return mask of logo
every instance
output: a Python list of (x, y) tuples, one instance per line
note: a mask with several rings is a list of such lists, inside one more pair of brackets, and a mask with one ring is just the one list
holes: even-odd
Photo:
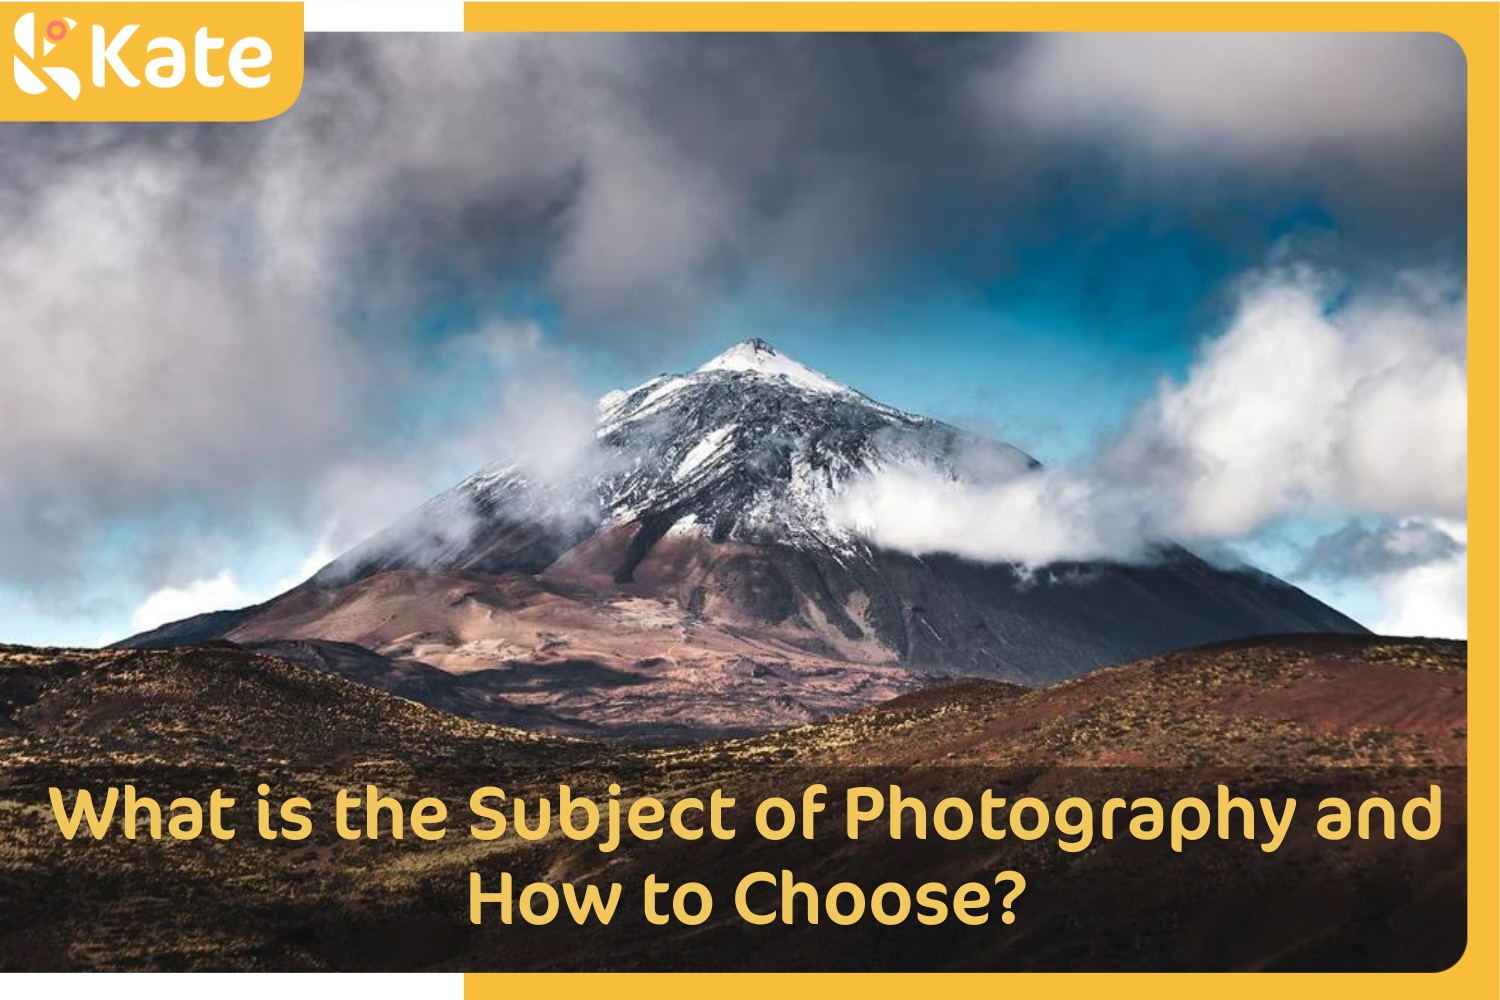
[[(37, 36), (35, 11), (28, 11), (15, 20), (14, 37), (19, 51), (13, 58), (13, 73), (16, 85), (25, 93), (32, 95), (42, 94), (49, 86), (38, 74), (38, 70), (44, 74), (72, 100), (77, 100), (81, 91), (81, 82), (77, 73), (65, 67), (39, 66), (35, 65)], [(48, 57), (78, 24), (72, 18), (61, 17), (47, 23), (41, 43), (41, 57)]]
[(0, 4), (0, 23), (12, 24), (11, 86), (0, 85), (0, 120), (247, 121), (271, 117), (291, 106), (301, 86), (303, 66), (302, 9), (299, 3), (91, 3), (57, 4)]

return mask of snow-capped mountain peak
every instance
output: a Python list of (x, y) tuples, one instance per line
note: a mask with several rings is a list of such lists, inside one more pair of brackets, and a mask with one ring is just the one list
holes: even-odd
[[(1358, 630), (1358, 625), (1297, 590), (1262, 574), (1221, 571), (1168, 544), (1151, 565), (1084, 564), (1036, 574), (941, 556), (920, 559), (873, 544), (847, 514), (848, 490), (869, 475), (918, 467), (953, 481), (1021, 474), (1037, 463), (1015, 447), (879, 403), (784, 356), (762, 340), (739, 343), (695, 371), (667, 373), (603, 398), (590, 456), (566, 481), (536, 480), (515, 464), (500, 463), (476, 473), (320, 570), (309, 583), (264, 606), (232, 613), (227, 626), (175, 625), (143, 637), (318, 638), (373, 642), (381, 655), (450, 655), (464, 667), (600, 661), (599, 677), (670, 678), (671, 697), (681, 697), (682, 677), (737, 678), (746, 645), (777, 664), (755, 675), (761, 701), (774, 700), (798, 657), (818, 657), (818, 677), (836, 677), (809, 702), (825, 710), (871, 698), (868, 675), (825, 672), (830, 660), (946, 676), (973, 673), (1034, 682), (1055, 679), (1153, 652), (1251, 634)], [(566, 695), (609, 705), (608, 718), (630, 719), (641, 703), (636, 694), (609, 703), (614, 685), (586, 682)], [(650, 638), (615, 649), (613, 642), (649, 619)], [(941, 491), (914, 511), (912, 517), (943, 516)], [(566, 688), (574, 672), (541, 670)], [(365, 598), (400, 606), (376, 613)]]
[(798, 387), (812, 391), (839, 394), (852, 394), (853, 390), (821, 373), (782, 354), (771, 343), (759, 338), (753, 338), (739, 342), (699, 367), (696, 371), (703, 373), (720, 371), (749, 373), (769, 378), (781, 378)]
[(734, 345), (694, 371), (661, 374), (631, 389), (612, 391), (599, 400), (594, 452), (572, 481), (561, 483), (534, 481), (524, 468), (503, 461), (476, 473), (396, 527), (337, 560), (323, 575), (345, 579), (376, 566), (430, 565), (496, 571), (518, 567), (532, 572), (595, 530), (638, 529), (646, 549), (670, 531), (673, 538), (698, 537), (837, 554), (839, 559), (864, 558), (867, 548), (841, 513), (840, 495), (854, 479), (881, 469), (915, 464), (961, 478), (966, 461), (980, 455), (1020, 470), (1035, 464), (1030, 457), (1005, 443), (981, 441), (947, 424), (888, 407), (784, 355), (764, 340), (750, 339)]

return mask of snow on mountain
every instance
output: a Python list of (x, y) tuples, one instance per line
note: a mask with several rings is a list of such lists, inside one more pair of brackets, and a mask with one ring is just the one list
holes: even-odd
[(674, 481), (680, 481), (691, 474), (723, 448), (737, 427), (734, 423), (713, 430), (692, 447), (674, 473), (673, 477)]
[(945, 424), (888, 407), (786, 356), (761, 338), (740, 342), (692, 372), (659, 376), (631, 390), (612, 392), (601, 399), (598, 437), (602, 449), (624, 459), (620, 472), (602, 477), (596, 484), (601, 520), (666, 519), (679, 535), (691, 527), (715, 538), (821, 547), (848, 555), (857, 553), (861, 542), (834, 515), (837, 492), (855, 475), (891, 462), (919, 462), (957, 474), (974, 451), (1019, 470), (1035, 463), (1011, 447), (983, 441)]
[(806, 366), (781, 354), (769, 343), (758, 337), (738, 343), (698, 368), (698, 373), (719, 372), (744, 372), (771, 379), (783, 379), (792, 386), (809, 391), (837, 394), (851, 394), (853, 390)]

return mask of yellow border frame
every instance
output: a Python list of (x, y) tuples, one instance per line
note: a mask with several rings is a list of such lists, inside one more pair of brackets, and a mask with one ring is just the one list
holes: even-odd
[(715, 997), (719, 1000), (762, 1000), (768, 992), (790, 996), (851, 992), (876, 1000), (932, 989), (956, 1000), (988, 1000), (997, 988), (1071, 995), (1103, 988), (1122, 998), (1261, 998), (1269, 987), (1292, 999), (1355, 990), (1365, 1000), (1408, 999), (1411, 991), (1432, 991), (1443, 998), (1500, 996), (1500, 825), (1496, 825), (1500, 786), (1500, 681), (1496, 658), (1500, 594), (1500, 353), (1497, 349), (1497, 204), (1500, 73), (1500, 3), (1241, 3), (661, 2), (504, 2), (465, 4), (465, 30), (514, 32), (923, 31), (1039, 32), (1054, 31), (1363, 31), (1444, 33), (1460, 45), (1468, 59), (1469, 504), (1470, 663), (1480, 667), (1470, 673), (1468, 948), (1456, 966), (1436, 974), (1284, 974), (1269, 980), (1258, 974), (1097, 974), (1069, 973), (885, 974), (730, 973), (638, 974), (464, 974), (467, 1000), (508, 1000), (505, 994), (555, 991), (564, 996), (595, 992), (619, 998)]

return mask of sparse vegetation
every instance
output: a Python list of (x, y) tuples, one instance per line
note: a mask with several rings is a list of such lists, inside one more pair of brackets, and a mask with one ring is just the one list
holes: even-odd
[[(457, 812), (472, 788), (493, 783), (515, 790), (622, 785), (663, 794), (722, 785), (746, 797), (792, 791), (809, 781), (900, 780), (914, 787), (1012, 786), (1087, 794), (1149, 785), (1157, 794), (1231, 776), (1254, 787), (1394, 793), (1461, 770), (1466, 749), (1463, 643), (1354, 637), (1305, 637), (1229, 645), (1161, 656), (1043, 689), (969, 680), (922, 690), (846, 716), (756, 737), (661, 749), (548, 737), (464, 719), (293, 663), (223, 645), (140, 652), (0, 648), (0, 968), (825, 968), (1164, 967), (1440, 967), (1462, 919), (1462, 837), (1403, 854), (1401, 845), (1293, 845), (1270, 867), (1221, 850), (1187, 857), (1104, 847), (1073, 859), (1036, 845), (958, 847), (873, 843), (830, 855), (825, 844), (777, 847), (737, 841), (697, 852), (664, 843), (605, 856), (587, 846), (549, 841), (342, 842), (324, 823), (301, 845), (238, 841), (66, 843), (47, 808), (47, 787), (94, 788), (131, 781), (150, 794), (204, 796), (216, 787), (248, 796), (259, 781), (327, 803), (337, 789), (372, 783), (399, 797), (439, 794)], [(538, 929), (522, 939), (467, 925), (466, 872), (512, 870), (517, 878), (633, 880), (646, 871), (692, 872), (709, 880), (785, 863), (821, 878), (924, 874), (967, 877), (997, 864), (1023, 866), (1039, 887), (1013, 936), (883, 938), (757, 933), (720, 921), (688, 933), (625, 922), (580, 944), (576, 928)], [(1385, 903), (1346, 902), (1346, 887), (1392, 878)], [(1207, 927), (1236, 928), (1231, 939), (1183, 937), (1182, 913)], [(1253, 935), (1242, 926), (1252, 897)]]

